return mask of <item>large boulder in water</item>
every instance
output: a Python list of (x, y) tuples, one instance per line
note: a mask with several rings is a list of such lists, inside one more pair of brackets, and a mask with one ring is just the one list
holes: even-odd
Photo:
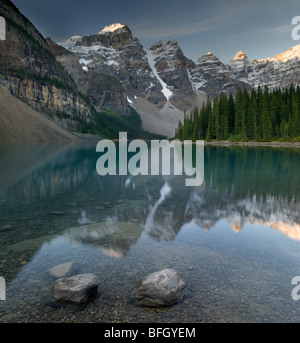
[(87, 302), (92, 297), (97, 294), (99, 284), (98, 279), (94, 274), (89, 273), (85, 274), (81, 274), (71, 277), (65, 277), (57, 279), (53, 284), (51, 288), (51, 294), (56, 301), (69, 303), (80, 304)]
[(183, 296), (182, 291), (185, 287), (186, 283), (178, 273), (173, 269), (164, 269), (164, 270), (153, 273), (142, 279), (138, 283), (138, 289), (136, 293), (136, 298), (139, 303), (144, 306), (151, 307), (160, 307), (172, 305), (180, 301)]

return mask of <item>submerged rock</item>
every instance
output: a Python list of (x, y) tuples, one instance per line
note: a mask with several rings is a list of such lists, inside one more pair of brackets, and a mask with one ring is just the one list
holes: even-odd
[(105, 210), (106, 208), (106, 206), (104, 206), (98, 205), (100, 206), (96, 206), (95, 209), (98, 210)]
[(45, 243), (50, 242), (59, 235), (55, 234), (54, 235), (50, 235), (44, 236), (38, 238), (22, 241), (19, 242), (9, 246), (8, 247), (7, 249), (16, 252), (22, 252), (28, 250), (34, 250), (39, 248)]
[(164, 269), (164, 270), (153, 273), (142, 279), (138, 283), (138, 289), (136, 293), (136, 298), (139, 303), (144, 306), (151, 307), (160, 307), (172, 305), (180, 301), (183, 297), (182, 292), (186, 285), (186, 283), (178, 273), (173, 269)]
[(61, 216), (63, 215), (66, 215), (66, 212), (62, 211), (53, 211), (49, 213), (52, 215)]
[(55, 266), (49, 269), (48, 270), (48, 271), (53, 277), (58, 278), (70, 276), (75, 273), (74, 272), (75, 268), (74, 261), (70, 261), (72, 262), (63, 263)]
[(72, 277), (67, 277), (61, 278), (55, 281), (52, 286), (50, 291), (53, 298), (57, 301), (67, 303), (80, 304), (88, 302), (89, 300), (97, 294), (99, 284), (98, 279), (94, 274), (88, 273), (86, 274), (82, 274), (76, 275)]
[(5, 232), (10, 230), (14, 228), (12, 225), (5, 225), (0, 227), (0, 232)]

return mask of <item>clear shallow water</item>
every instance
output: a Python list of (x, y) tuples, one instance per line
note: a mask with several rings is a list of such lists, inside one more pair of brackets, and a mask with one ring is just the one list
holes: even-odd
[[(99, 177), (95, 168), (98, 155), (93, 144), (17, 144), (0, 146), (0, 275), (6, 279), (6, 301), (0, 301), (0, 322), (119, 322), (123, 323), (156, 322), (300, 322), (300, 302), (292, 299), (292, 278), (300, 274), (300, 184), (299, 180), (300, 150), (269, 148), (229, 147), (205, 147), (205, 183), (199, 187), (185, 187), (185, 177), (141, 176), (136, 177), (118, 176)], [(55, 279), (48, 271), (54, 265), (74, 261), (74, 273), (92, 272), (100, 278), (99, 295), (90, 304), (77, 307), (62, 305), (54, 302), (50, 294), (50, 288)], [(186, 281), (185, 298), (174, 306), (161, 309), (149, 309), (139, 306), (134, 297), (138, 279), (163, 268), (175, 268)]]

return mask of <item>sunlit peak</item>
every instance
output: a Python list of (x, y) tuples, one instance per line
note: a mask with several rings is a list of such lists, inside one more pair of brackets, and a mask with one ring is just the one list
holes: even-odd
[(105, 28), (98, 33), (107, 32), (112, 32), (116, 31), (116, 30), (124, 27), (125, 26), (119, 23), (115, 23), (110, 25), (103, 27)]

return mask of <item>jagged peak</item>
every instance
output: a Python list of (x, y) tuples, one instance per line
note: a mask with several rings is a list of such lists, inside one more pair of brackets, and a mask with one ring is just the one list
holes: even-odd
[(70, 43), (76, 43), (79, 39), (83, 38), (82, 37), (78, 35), (75, 35), (71, 37), (66, 41)]
[(240, 52), (237, 52), (233, 59), (233, 61), (242, 60), (248, 59), (247, 55), (242, 51), (238, 51)]
[(218, 58), (211, 52), (207, 52), (206, 54), (201, 57), (197, 60), (197, 63), (208, 62), (220, 62)]
[(256, 60), (259, 62), (274, 61), (287, 62), (287, 61), (297, 57), (298, 58), (300, 58), (300, 44), (293, 47), (292, 47), (288, 50), (278, 54), (271, 58), (262, 59), (260, 60)]
[(177, 54), (182, 54), (182, 52), (176, 40), (170, 40), (166, 42), (161, 40), (159, 40), (150, 47), (149, 50), (150, 50), (156, 55), (164, 56), (168, 58), (168, 59), (171, 58)]
[(168, 47), (174, 47), (179, 48), (178, 43), (176, 40), (170, 40), (166, 42), (162, 40), (160, 40), (158, 41), (151, 46), (150, 49), (153, 50), (158, 49), (163, 47), (167, 48)]
[(99, 34), (105, 32), (113, 32), (117, 30), (118, 29), (123, 28), (126, 26), (120, 23), (113, 23), (113, 24), (105, 26), (102, 30), (97, 33)]
[(200, 59), (205, 58), (214, 58), (212, 59), (217, 58), (212, 52), (208, 52), (201, 57), (200, 58)]
[(115, 23), (110, 25), (105, 26), (102, 30), (97, 33), (98, 35), (109, 34), (116, 34), (120, 33), (127, 32), (131, 34), (133, 34), (132, 33), (128, 26), (119, 23)]

